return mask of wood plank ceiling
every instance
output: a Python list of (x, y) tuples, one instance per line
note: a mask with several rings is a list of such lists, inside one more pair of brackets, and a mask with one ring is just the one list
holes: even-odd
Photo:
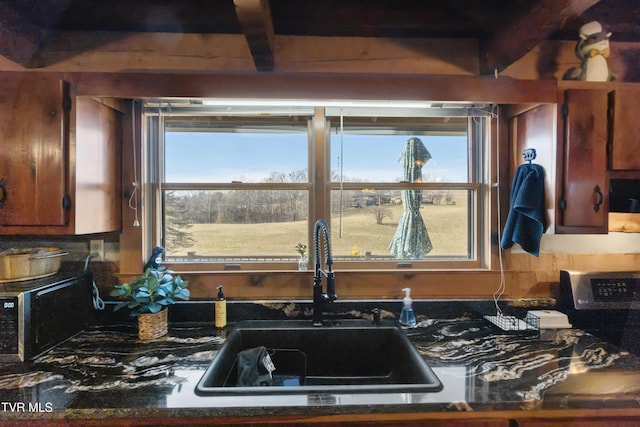
[(110, 39), (105, 34), (181, 33), (206, 35), (217, 34), (244, 35), (257, 72), (273, 72), (275, 62), (275, 37), (282, 36), (389, 38), (401, 42), (410, 39), (471, 39), (477, 41), (478, 74), (488, 74), (501, 71), (546, 40), (575, 40), (580, 26), (592, 20), (601, 20), (615, 35), (615, 41), (640, 42), (640, 0), (451, 0), (443, 1), (421, 0), (112, 0), (0, 0), (0, 55), (24, 68), (48, 67), (58, 57), (47, 55), (51, 40), (65, 33), (82, 34), (81, 40), (74, 43), (68, 55), (92, 49)]

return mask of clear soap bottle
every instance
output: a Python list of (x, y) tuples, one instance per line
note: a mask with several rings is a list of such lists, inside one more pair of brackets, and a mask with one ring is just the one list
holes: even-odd
[(414, 327), (416, 324), (415, 313), (414, 313), (412, 300), (410, 295), (411, 289), (409, 288), (405, 288), (401, 290), (405, 292), (405, 296), (403, 300), (403, 304), (399, 322), (402, 326)]

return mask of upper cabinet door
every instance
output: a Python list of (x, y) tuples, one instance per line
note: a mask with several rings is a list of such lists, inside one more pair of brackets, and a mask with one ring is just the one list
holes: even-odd
[(69, 109), (68, 85), (56, 78), (52, 78), (40, 73), (12, 73), (0, 76), (0, 87), (4, 88), (0, 94), (0, 136), (2, 143), (0, 154), (0, 224), (5, 226), (14, 225), (22, 226), (39, 225), (64, 225), (68, 220), (68, 211), (63, 204), (67, 192), (68, 178), (67, 174)]
[(570, 89), (560, 93), (561, 133), (558, 152), (559, 195), (558, 218), (556, 232), (561, 233), (608, 233), (608, 191), (607, 168), (608, 114), (608, 91), (603, 89)]
[(612, 135), (610, 157), (610, 168), (613, 170), (640, 170), (640, 120), (638, 116), (638, 107), (640, 100), (640, 88), (636, 87), (632, 88), (625, 88), (621, 87), (611, 94), (613, 109), (613, 118)]
[(121, 130), (122, 114), (103, 104), (87, 97), (77, 97), (75, 101), (76, 119), (74, 130), (75, 134), (75, 193), (73, 210), (75, 214), (75, 234), (86, 234), (120, 230), (121, 226)]

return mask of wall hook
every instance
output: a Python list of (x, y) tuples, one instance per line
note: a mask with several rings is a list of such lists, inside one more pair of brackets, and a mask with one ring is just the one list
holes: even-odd
[(531, 164), (532, 160), (534, 160), (536, 157), (536, 150), (533, 148), (527, 148), (529, 149), (525, 149), (522, 153), (524, 160)]

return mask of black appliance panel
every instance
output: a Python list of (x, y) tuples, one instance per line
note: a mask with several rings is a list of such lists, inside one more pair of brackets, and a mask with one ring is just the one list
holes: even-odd
[(604, 340), (632, 353), (640, 355), (640, 272), (635, 271), (619, 272), (590, 272), (568, 271), (562, 270), (560, 274), (560, 291), (558, 301), (558, 307), (567, 314), (569, 320), (574, 327), (582, 329)]
[(599, 302), (635, 302), (640, 301), (640, 293), (637, 291), (640, 290), (640, 279), (627, 277), (617, 278), (604, 278), (603, 277), (590, 279), (594, 301)]

